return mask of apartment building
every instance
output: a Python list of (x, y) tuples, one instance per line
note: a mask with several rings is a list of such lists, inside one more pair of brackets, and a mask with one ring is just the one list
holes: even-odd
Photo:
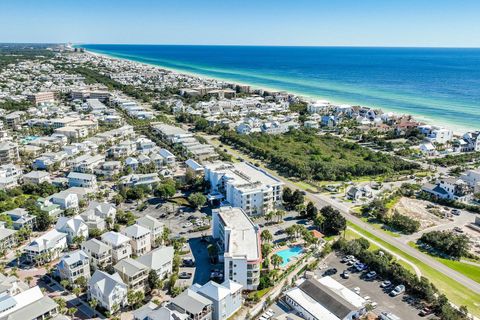
[(216, 240), (220, 250), (220, 258), (224, 263), (224, 277), (240, 284), (247, 290), (256, 290), (260, 280), (261, 249), (260, 232), (258, 227), (253, 223), (245, 212), (241, 208), (225, 206), (212, 210), (212, 237)]
[(211, 201), (225, 201), (232, 206), (241, 208), (249, 215), (261, 215), (273, 210), (277, 204), (281, 204), (281, 198), (283, 183), (279, 180), (266, 172), (248, 163), (242, 162), (238, 163), (215, 162), (210, 164), (205, 165), (205, 180), (210, 182), (211, 189), (208, 198)]
[(43, 103), (53, 103), (55, 100), (55, 96), (54, 92), (37, 92), (39, 93), (32, 94), (27, 96), (27, 99), (36, 105)]

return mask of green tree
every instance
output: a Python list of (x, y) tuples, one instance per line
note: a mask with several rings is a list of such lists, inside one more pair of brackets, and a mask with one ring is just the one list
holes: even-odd
[(278, 268), (284, 261), (282, 257), (277, 254), (273, 254), (270, 260), (275, 269), (279, 269)]
[(207, 200), (205, 196), (201, 193), (197, 192), (198, 193), (193, 193), (189, 195), (188, 200), (192, 206), (193, 207), (197, 209), (201, 207), (205, 204)]
[(273, 240), (273, 236), (269, 230), (267, 229), (263, 230), (262, 229), (261, 236), (261, 240), (265, 242), (269, 242), (268, 243), (272, 241)]

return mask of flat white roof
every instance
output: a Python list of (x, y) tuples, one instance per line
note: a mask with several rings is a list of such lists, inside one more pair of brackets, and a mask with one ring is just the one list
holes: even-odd
[(225, 229), (229, 229), (231, 230), (229, 239), (225, 239), (227, 246), (225, 251), (225, 255), (233, 257), (238, 256), (245, 256), (249, 260), (256, 260), (260, 258), (260, 252), (258, 234), (257, 229), (245, 212), (241, 208), (235, 207), (229, 207), (225, 206), (215, 210), (223, 222)]
[(241, 162), (236, 163), (214, 162), (215, 163), (205, 165), (205, 168), (211, 171), (218, 172), (224, 172), (226, 176), (227, 176), (233, 179), (233, 183), (238, 189), (246, 188), (244, 189), (258, 188), (260, 183), (263, 186), (269, 186), (284, 185), (281, 181), (264, 171), (255, 167), (249, 163)]

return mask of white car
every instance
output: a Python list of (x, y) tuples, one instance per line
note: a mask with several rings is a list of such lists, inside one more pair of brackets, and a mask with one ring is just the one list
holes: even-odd
[(367, 296), (362, 297), (368, 302), (372, 301), (371, 300), (371, 297), (367, 295)]
[(356, 294), (360, 294), (360, 288), (359, 287), (355, 287), (353, 290)]

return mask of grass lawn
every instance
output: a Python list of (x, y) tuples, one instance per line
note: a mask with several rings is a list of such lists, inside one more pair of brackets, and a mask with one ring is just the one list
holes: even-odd
[[(478, 266), (467, 263), (460, 261), (452, 260), (434, 256), (435, 255), (429, 255), (433, 258), (452, 269), (460, 273), (461, 273), (475, 281), (480, 283), (480, 266)], [(412, 247), (427, 254), (428, 253), (419, 249), (415, 243), (410, 241), (408, 244)]]
[(380, 230), (385, 233), (388, 234), (393, 237), (400, 237), (400, 234), (397, 233), (383, 228), (384, 224), (380, 222), (374, 222), (370, 219), (366, 217), (360, 217), (361, 220), (369, 224), (379, 230)]
[(188, 206), (190, 205), (189, 201), (186, 198), (182, 197), (177, 197), (175, 198), (171, 198), (166, 201), (174, 203), (180, 206)]
[(480, 304), (477, 302), (480, 301), (480, 295), (452, 279), (445, 276), (444, 274), (425, 263), (407, 254), (395, 247), (356, 225), (352, 223), (348, 222), (348, 226), (369, 238), (381, 244), (386, 248), (413, 263), (421, 270), (423, 276), (427, 278), (443, 293), (449, 298), (451, 302), (459, 306), (465, 305), (471, 313), (476, 316), (480, 316)]

